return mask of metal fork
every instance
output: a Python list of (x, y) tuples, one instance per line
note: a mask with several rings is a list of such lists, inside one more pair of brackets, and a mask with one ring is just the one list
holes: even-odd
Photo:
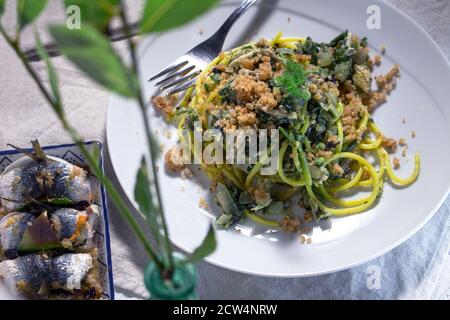
[(244, 0), (241, 4), (229, 17), (216, 33), (209, 38), (192, 49), (159, 72), (148, 80), (150, 82), (166, 75), (164, 79), (158, 81), (154, 86), (160, 86), (162, 91), (167, 90), (166, 94), (169, 95), (175, 94), (186, 90), (194, 85), (198, 76), (202, 71), (213, 59), (219, 55), (222, 50), (225, 39), (231, 28), (241, 15), (245, 13), (249, 8), (255, 4), (257, 0)]

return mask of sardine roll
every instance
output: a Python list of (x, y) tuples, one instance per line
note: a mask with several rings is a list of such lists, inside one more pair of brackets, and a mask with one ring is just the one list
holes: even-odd
[(29, 213), (11, 213), (1, 219), (0, 224), (0, 239), (1, 247), (4, 256), (8, 259), (14, 259), (18, 257), (19, 246), (24, 234), (27, 229), (36, 219), (34, 214)]
[(42, 189), (36, 180), (37, 172), (41, 169), (37, 164), (33, 164), (22, 168), (16, 168), (0, 175), (0, 205), (8, 212), (13, 212), (22, 208), (27, 204), (30, 198), (38, 198), (42, 193)]
[(73, 204), (77, 204), (81, 202), (91, 204), (97, 196), (98, 182), (95, 178), (89, 176), (88, 172), (82, 168), (67, 162), (61, 159), (47, 157), (37, 141), (33, 141), (33, 153), (16, 147), (15, 148), (33, 160), (30, 163), (23, 167), (11, 169), (0, 175), (0, 210), (8, 213), (20, 210), (27, 206), (33, 199), (46, 201), (47, 200), (63, 199), (69, 201)]
[(0, 263), (0, 275), (4, 280), (4, 282), (12, 294), (16, 295), (25, 294), (36, 294), (49, 283), (50, 277), (50, 264), (49, 260), (43, 258), (39, 255), (33, 254), (31, 255), (23, 256), (13, 260), (7, 260)]
[(78, 211), (74, 209), (66, 208), (58, 210), (51, 214), (50, 220), (58, 238), (66, 248), (71, 249), (78, 248), (89, 249), (93, 247), (93, 239), (99, 215), (99, 207), (95, 205), (91, 205), (84, 211)]
[(68, 163), (52, 161), (47, 164), (45, 169), (52, 177), (52, 183), (48, 187), (46, 196), (49, 198), (63, 198), (68, 199), (75, 203), (83, 202), (92, 203), (95, 196), (96, 185), (95, 184), (95, 180), (88, 177), (88, 173), (83, 169), (77, 166)]
[(51, 285), (52, 289), (61, 289), (69, 291), (82, 289), (83, 282), (87, 279), (89, 271), (93, 268), (93, 260), (90, 254), (66, 254), (52, 259), (51, 266)]

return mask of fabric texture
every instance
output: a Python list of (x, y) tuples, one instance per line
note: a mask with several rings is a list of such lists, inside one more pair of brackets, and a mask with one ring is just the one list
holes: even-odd
[[(392, 251), (366, 264), (345, 271), (317, 277), (293, 279), (280, 279), (251, 276), (230, 271), (205, 263), (200, 263), (198, 290), (201, 298), (208, 299), (429, 299), (450, 299), (450, 262), (448, 258), (450, 238), (450, 202), (448, 198), (435, 216), (413, 237)], [(6, 144), (27, 145), (31, 138), (38, 138), (43, 145), (57, 144), (69, 142), (70, 138), (63, 130), (12, 51), (5, 42), (0, 41), (0, 69), (2, 73), (0, 80), (0, 117), (2, 121), (0, 128), (0, 149), (7, 149)], [(86, 140), (105, 141), (105, 126), (108, 101), (108, 93), (90, 81), (70, 63), (60, 57), (53, 60), (60, 77), (68, 117)], [(143, 283), (142, 272), (148, 262), (140, 244), (111, 205), (110, 212), (114, 279), (118, 299), (145, 299), (148, 295)], [(414, 19), (431, 35), (450, 59), (450, 0), (388, 0)], [(48, 23), (60, 21), (64, 14), (59, 1), (51, 1), (45, 13), (39, 18), (38, 29), (43, 30)], [(15, 1), (8, 1), (7, 14), (2, 21), (11, 32), (15, 18), (14, 11)], [(32, 30), (27, 30), (23, 38), (25, 48), (34, 43)], [(44, 76), (45, 70), (43, 64), (37, 64), (38, 71)], [(114, 175), (106, 155), (108, 174)], [(125, 46), (119, 43), (116, 49), (124, 51)], [(381, 275), (379, 281), (374, 278), (377, 274)]]

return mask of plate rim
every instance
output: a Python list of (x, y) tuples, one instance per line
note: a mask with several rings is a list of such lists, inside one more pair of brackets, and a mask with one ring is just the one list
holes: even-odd
[[(299, 273), (261, 272), (242, 267), (238, 267), (218, 261), (210, 257), (206, 257), (204, 260), (212, 265), (243, 274), (258, 276), (268, 278), (300, 278), (318, 276), (334, 273), (356, 267), (373, 260), (391, 251), (412, 237), (426, 225), (442, 206), (445, 201), (449, 196), (450, 192), (450, 180), (442, 197), (436, 203), (436, 204), (422, 220), (422, 221), (404, 235), (390, 245), (383, 249), (369, 256), (347, 264), (340, 267), (335, 267), (325, 268), (316, 272)], [(416, 21), (404, 12), (385, 0), (373, 0), (374, 4), (378, 3), (386, 6), (401, 16), (424, 37), (436, 49), (446, 66), (446, 71), (450, 76), (450, 62), (442, 49), (430, 34)], [(116, 165), (110, 152), (111, 148), (109, 124), (111, 105), (112, 101), (115, 97), (114, 93), (110, 93), (108, 104), (107, 118), (106, 123), (106, 141), (108, 153), (112, 168), (117, 179), (120, 185), (119, 187), (123, 190), (122, 184), (119, 177), (116, 173)], [(188, 253), (193, 253), (192, 249), (187, 248), (170, 236), (169, 238), (173, 245)], [(145, 38), (150, 42), (161, 35), (150, 35)], [(132, 205), (133, 201), (126, 192), (123, 192)], [(225, 2), (221, 5), (229, 5), (229, 3)]]

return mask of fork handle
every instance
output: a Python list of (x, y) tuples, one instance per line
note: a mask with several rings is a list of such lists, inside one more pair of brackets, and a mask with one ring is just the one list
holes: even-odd
[(219, 51), (222, 50), (225, 39), (231, 28), (238, 19), (250, 8), (258, 1), (256, 0), (244, 0), (241, 4), (228, 18), (224, 23), (213, 36), (212, 38), (214, 38), (217, 44), (221, 44), (220, 47)]

